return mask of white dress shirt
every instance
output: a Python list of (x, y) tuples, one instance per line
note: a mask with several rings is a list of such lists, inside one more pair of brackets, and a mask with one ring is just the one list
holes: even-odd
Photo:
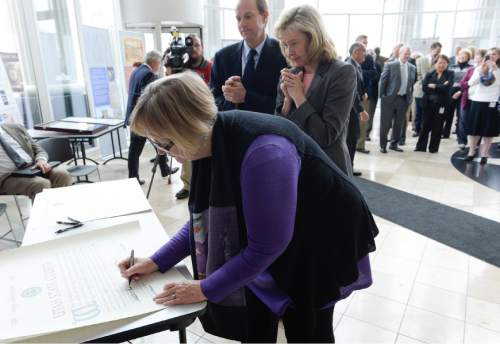
[[(245, 40), (243, 44), (242, 61), (242, 76), (243, 76), (247, 60), (248, 55), (251, 49), (248, 45), (246, 41)], [(256, 69), (260, 58), (263, 47), (267, 39), (267, 35), (265, 38), (255, 49), (257, 53), (254, 58), (255, 63), (254, 64), (254, 65)]]
[(404, 63), (400, 62), (401, 84), (398, 93), (398, 95), (402, 96), (406, 95), (407, 91), (408, 81), (408, 62)]

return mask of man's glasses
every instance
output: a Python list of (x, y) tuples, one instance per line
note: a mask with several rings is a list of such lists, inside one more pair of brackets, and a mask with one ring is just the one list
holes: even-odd
[(151, 138), (150, 139), (150, 140), (156, 147), (166, 151), (170, 151), (170, 150), (175, 144), (174, 142), (170, 140), (166, 140), (166, 142), (159, 142)]

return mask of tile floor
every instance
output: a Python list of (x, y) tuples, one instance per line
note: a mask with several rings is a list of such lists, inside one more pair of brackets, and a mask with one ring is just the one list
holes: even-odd
[[(375, 217), (381, 233), (377, 238), (377, 251), (371, 255), (375, 283), (369, 289), (355, 293), (348, 299), (337, 303), (333, 320), (337, 343), (478, 343), (500, 343), (500, 268), (496, 267), (381, 218)], [(377, 146), (378, 138), (374, 134), (374, 140), (366, 145), (371, 151), (370, 155), (356, 154), (355, 167), (362, 171), (365, 178), (500, 222), (500, 193), (472, 181), (455, 170), (450, 163), (450, 157), (457, 147), (455, 141), (443, 139), (439, 154), (417, 153), (413, 152), (416, 139), (408, 137), (403, 154), (391, 151), (387, 154), (380, 154)], [(157, 175), (150, 199), (152, 205), (167, 233), (172, 236), (187, 219), (186, 201), (177, 201), (173, 195), (183, 186), (177, 173), (172, 179), (172, 186)], [(188, 343), (211, 343), (228, 341), (205, 333), (198, 321), (188, 328)], [(104, 180), (127, 177), (126, 162), (115, 161), (99, 168)], [(177, 342), (177, 333), (166, 332), (135, 340), (134, 343)], [(18, 234), (22, 233), (18, 215), (11, 197), (1, 196), (0, 202), (8, 202), (9, 214)], [(141, 161), (141, 176), (149, 179), (151, 166), (148, 161), (152, 154), (152, 147), (147, 147)], [(21, 199), (25, 215), (29, 214), (27, 199)], [(280, 326), (279, 342), (287, 341)], [(7, 228), (6, 219), (2, 216), (0, 223), (2, 229)], [(13, 246), (0, 242), (0, 250)], [(147, 192), (147, 183), (143, 188)]]

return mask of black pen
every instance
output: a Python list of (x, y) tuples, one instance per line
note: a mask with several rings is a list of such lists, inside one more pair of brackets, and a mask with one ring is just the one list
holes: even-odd
[(78, 223), (72, 226), (57, 230), (57, 231), (54, 232), (57, 234), (58, 234), (77, 228), (83, 226), (83, 223)]
[[(131, 253), (129, 260), (129, 267), (128, 267), (129, 269), (133, 266), (135, 262), (134, 261), (134, 248), (133, 250), (132, 248)], [(131, 287), (132, 275), (131, 275), (128, 280), (129, 285), (129, 289), (131, 289)]]

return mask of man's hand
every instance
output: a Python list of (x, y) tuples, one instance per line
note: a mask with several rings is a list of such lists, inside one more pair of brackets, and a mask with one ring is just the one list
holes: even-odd
[(246, 90), (241, 80), (241, 77), (237, 76), (233, 76), (228, 78), (222, 88), (223, 93), (226, 100), (236, 104), (244, 103), (246, 96)]
[(436, 88), (436, 84), (432, 83), (429, 83), (428, 86), (429, 88), (434, 89)]
[(363, 122), (368, 122), (370, 117), (369, 115), (366, 111), (362, 111), (359, 115), (360, 117), (360, 121)]
[(206, 296), (202, 293), (200, 282), (199, 280), (192, 280), (194, 281), (189, 281), (177, 283), (170, 283), (165, 285), (164, 291), (154, 297), (154, 301), (159, 304), (167, 305), (188, 304), (195, 303), (207, 300)]
[(364, 93), (362, 99), (364, 101), (368, 100), (368, 94), (366, 93)]
[(459, 91), (455, 92), (452, 96), (452, 98), (456, 100), (457, 99), (461, 96), (462, 92), (461, 94), (461, 91)]
[(51, 167), (46, 161), (42, 160), (37, 160), (34, 166), (34, 168), (40, 169), (39, 170), (43, 173), (41, 174), (46, 174), (51, 171)]

